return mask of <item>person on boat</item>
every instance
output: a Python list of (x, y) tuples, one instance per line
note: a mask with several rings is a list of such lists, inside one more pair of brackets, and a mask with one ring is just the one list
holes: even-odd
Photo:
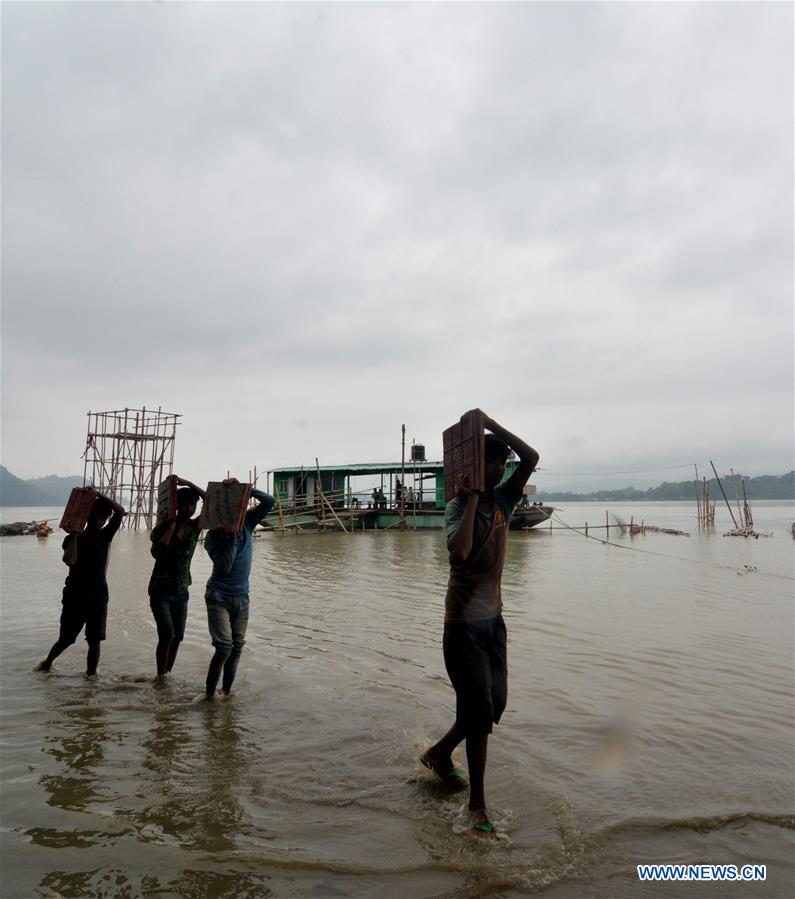
[[(465, 483), (447, 506), (445, 516), (450, 572), (445, 602), (443, 648), (445, 665), (456, 694), (456, 719), (450, 730), (419, 759), (452, 789), (469, 789), (469, 809), (474, 829), (488, 833), (495, 831), (487, 810), (484, 786), (488, 739), (494, 724), (499, 722), (507, 702), (507, 677), (506, 628), (502, 617), (501, 580), (511, 514), (539, 458), (537, 451), (489, 417), (485, 417), (485, 427), (492, 433), (485, 436), (484, 491), (478, 493)], [(453, 750), (465, 739), (470, 782), (452, 761)], [(505, 464), (512, 449), (517, 455), (520, 463), (505, 483), (501, 483), (505, 473)]]
[(193, 518), (198, 501), (204, 498), (204, 492), (191, 482), (177, 478), (176, 516), (157, 524), (150, 534), (151, 553), (155, 561), (148, 588), (151, 610), (157, 626), (158, 640), (155, 655), (158, 680), (162, 678), (172, 670), (180, 644), (183, 640), (188, 611), (189, 589), (191, 582), (190, 567), (200, 532), (198, 518)]
[[(258, 501), (258, 505), (247, 511), (242, 529), (236, 533), (221, 529), (208, 530), (204, 545), (213, 563), (213, 570), (207, 584), (205, 597), (209, 630), (215, 651), (210, 663), (206, 680), (206, 699), (212, 699), (222, 674), (222, 692), (228, 696), (231, 690), (244, 644), (249, 614), (249, 579), (253, 554), (253, 531), (275, 505), (274, 496), (253, 488), (250, 496)], [(235, 479), (229, 479), (223, 483), (237, 483)]]
[(107, 609), (109, 597), (106, 574), (110, 545), (127, 511), (118, 503), (97, 492), (85, 529), (79, 533), (67, 535), (63, 542), (63, 561), (70, 567), (63, 589), (59, 636), (45, 659), (37, 664), (35, 670), (49, 671), (54, 660), (76, 641), (84, 627), (87, 647), (86, 677), (95, 676), (100, 656), (101, 644), (106, 638)]

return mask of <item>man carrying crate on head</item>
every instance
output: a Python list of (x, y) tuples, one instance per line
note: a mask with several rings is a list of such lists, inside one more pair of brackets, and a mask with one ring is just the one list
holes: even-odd
[[(206, 699), (212, 699), (222, 673), (222, 692), (228, 695), (234, 681), (239, 660), (244, 645), (249, 613), (249, 578), (253, 553), (252, 537), (254, 529), (265, 517), (275, 504), (275, 498), (264, 492), (239, 483), (236, 479), (228, 479), (221, 483), (208, 485), (202, 516), (209, 529), (204, 545), (213, 563), (213, 571), (208, 581), (205, 595), (209, 629), (215, 651), (208, 670), (206, 681)], [(258, 505), (245, 512), (249, 495), (258, 501)], [(231, 507), (228, 499), (238, 503), (238, 508), (230, 515)]]
[[(472, 436), (471, 445), (461, 456), (459, 447), (452, 448), (464, 459), (455, 497), (448, 502), (445, 515), (450, 572), (446, 596), (443, 646), (445, 665), (456, 694), (456, 719), (451, 729), (421, 756), (421, 763), (436, 773), (452, 789), (470, 789), (469, 805), (473, 829), (490, 834), (495, 830), (486, 808), (484, 784), (488, 737), (506, 707), (507, 696), (507, 634), (502, 616), (501, 581), (511, 514), (539, 458), (538, 452), (477, 409), (462, 418)], [(452, 751), (465, 739), (470, 781), (453, 764)], [(520, 459), (517, 467), (505, 483), (501, 483), (505, 473), (505, 464), (512, 449)], [(483, 427), (493, 432), (483, 437)], [(447, 475), (448, 455), (446, 447), (445, 466)], [(466, 472), (467, 460), (473, 473)]]
[(160, 520), (151, 533), (151, 553), (155, 561), (148, 589), (151, 610), (157, 626), (158, 640), (155, 655), (158, 680), (162, 681), (172, 670), (180, 644), (183, 640), (188, 611), (189, 589), (191, 582), (190, 567), (200, 531), (198, 518), (193, 518), (198, 501), (204, 498), (204, 491), (191, 482), (172, 474), (163, 484), (166, 506)]
[[(106, 637), (108, 590), (106, 574), (110, 545), (126, 513), (122, 506), (89, 487), (73, 489), (61, 526), (71, 531), (63, 541), (63, 560), (70, 568), (63, 591), (59, 636), (46, 658), (37, 664), (35, 670), (49, 671), (54, 660), (67, 648), (74, 643), (83, 628), (88, 645), (86, 677), (95, 676), (100, 655), (100, 644)], [(79, 506), (86, 511), (87, 518), (72, 512)]]

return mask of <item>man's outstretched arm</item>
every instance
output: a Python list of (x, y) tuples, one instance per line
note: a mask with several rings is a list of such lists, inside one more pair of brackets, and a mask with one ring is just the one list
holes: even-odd
[(515, 452), (519, 459), (519, 464), (506, 483), (510, 490), (517, 494), (521, 493), (530, 476), (535, 469), (539, 460), (539, 455), (537, 451), (497, 422), (487, 416), (483, 425), (496, 436), (505, 442)]
[(246, 523), (252, 531), (266, 516), (271, 510), (275, 504), (275, 498), (269, 494), (254, 488), (251, 492), (251, 496), (258, 501), (258, 505), (251, 509), (246, 514)]

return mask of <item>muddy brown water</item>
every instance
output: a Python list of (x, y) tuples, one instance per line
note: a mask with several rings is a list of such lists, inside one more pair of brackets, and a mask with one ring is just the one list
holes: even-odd
[[(608, 507), (622, 518), (689, 530), (692, 537), (610, 535), (620, 549), (564, 531), (511, 533), (503, 585), (510, 665), (509, 708), (490, 742), (487, 793), (501, 837), (490, 841), (467, 832), (461, 796), (449, 796), (416, 761), (419, 753), (451, 723), (454, 704), (440, 654), (446, 557), (442, 533), (264, 534), (255, 541), (249, 635), (233, 697), (211, 703), (197, 701), (210, 655), (202, 588), (210, 569), (204, 549), (197, 549), (187, 634), (172, 678), (161, 688), (153, 683), (155, 633), (145, 590), (151, 567), (147, 534), (120, 532), (111, 550), (108, 636), (96, 680), (85, 681), (83, 640), (64, 654), (48, 676), (30, 671), (56, 637), (63, 577), (59, 535), (2, 539), (2, 795), (2, 897), (130, 897), (483, 897), (795, 896), (793, 708), (793, 509), (786, 503), (755, 504), (758, 528), (774, 536), (753, 540), (695, 533), (694, 508), (674, 503)], [(635, 865), (652, 862), (766, 864), (764, 884), (640, 884)], [(559, 514), (571, 524), (602, 523), (604, 508), (575, 503)], [(5, 510), (3, 521), (25, 519), (25, 510)]]

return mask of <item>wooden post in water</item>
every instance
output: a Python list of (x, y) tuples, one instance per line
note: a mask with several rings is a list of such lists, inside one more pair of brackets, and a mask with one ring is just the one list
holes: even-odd
[(736, 530), (739, 527), (735, 518), (729, 502), (727, 498), (721, 481), (715, 468), (714, 463), (710, 460), (711, 465), (716, 478), (717, 482), (727, 506), (728, 509)]
[(609, 532), (610, 528), (609, 523), (609, 514), (607, 510), (606, 510), (605, 514), (606, 528), (606, 538), (609, 539)]
[(740, 506), (740, 490), (738, 485), (737, 477), (732, 467), (730, 470), (735, 490), (736, 503), (738, 511), (738, 515), (741, 522), (743, 521), (743, 514), (742, 510)]
[(697, 464), (694, 463), (695, 475), (694, 488), (697, 507), (697, 520), (699, 529), (702, 529), (702, 516), (701, 505), (699, 499), (699, 495), (698, 480), (699, 482)]
[(280, 497), (280, 494), (278, 490), (275, 490), (275, 494), (277, 503), (279, 517), (280, 523), (280, 529), (283, 533), (285, 529), (283, 510)]
[(325, 507), (323, 501), (322, 484), (318, 459), (316, 456), (316, 474), (317, 476), (316, 491), (320, 497), (319, 506), (321, 525), (321, 529), (325, 532)]
[(588, 524), (586, 520), (585, 525), (585, 535), (587, 538), (588, 534)]
[(746, 493), (745, 485), (745, 481), (743, 479), (742, 484), (744, 502), (745, 516), (745, 527), (753, 527), (753, 520), (750, 503), (749, 502)]
[(401, 485), (399, 510), (401, 525), (401, 531), (404, 530), (405, 500), (406, 487), (405, 480), (405, 424), (402, 424), (401, 457)]

